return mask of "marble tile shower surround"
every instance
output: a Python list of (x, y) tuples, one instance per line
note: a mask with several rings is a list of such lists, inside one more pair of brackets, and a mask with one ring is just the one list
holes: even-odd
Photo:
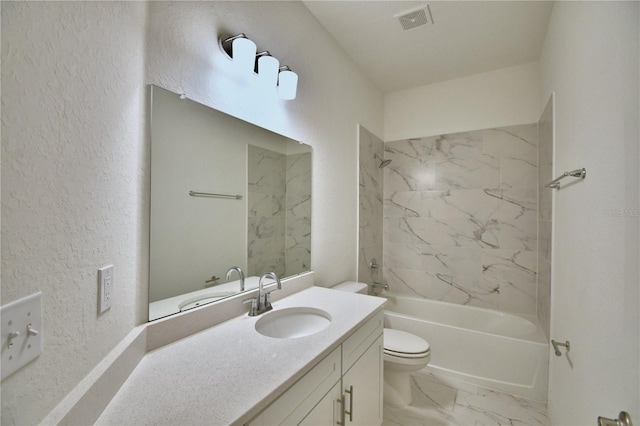
[(537, 190), (538, 170), (537, 123), (389, 142), (385, 144), (385, 158), (393, 161), (384, 170), (383, 200), (384, 232), (384, 274), (392, 292), (462, 304), (484, 307), (525, 314), (536, 314), (537, 226)]
[(538, 193), (538, 265), (537, 288), (537, 313), (538, 319), (547, 337), (550, 338), (550, 298), (551, 290), (552, 248), (551, 244), (552, 238), (552, 205), (553, 189), (544, 188), (544, 184), (554, 179), (553, 166), (553, 99), (551, 98), (548, 102), (542, 114), (538, 124), (539, 138), (539, 148), (538, 153), (539, 157), (538, 180), (539, 184)]
[(310, 269), (311, 227), (311, 153), (285, 155), (269, 150), (249, 145), (248, 158), (248, 274), (258, 276), (268, 271), (274, 271), (280, 277), (291, 276)]
[[(359, 247), (358, 270), (358, 280), (370, 284), (374, 281), (382, 281), (383, 245), (383, 237), (382, 233), (383, 225), (383, 169), (379, 168), (380, 160), (375, 157), (376, 153), (379, 158), (384, 158), (384, 145), (383, 141), (364, 128), (360, 126), (359, 139), (360, 152), (359, 157)], [(379, 266), (377, 274), (368, 267), (372, 259), (376, 259)]]
[(285, 252), (285, 276), (289, 276), (310, 270), (311, 244), (311, 153), (286, 155), (286, 193), (285, 197), (286, 215)]

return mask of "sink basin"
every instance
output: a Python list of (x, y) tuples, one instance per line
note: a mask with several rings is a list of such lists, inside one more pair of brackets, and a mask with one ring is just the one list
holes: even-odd
[(296, 338), (308, 336), (320, 332), (330, 325), (331, 321), (331, 316), (326, 312), (319, 309), (307, 307), (297, 307), (295, 308), (287, 308), (275, 310), (265, 314), (255, 323), (255, 329), (262, 335), (275, 338)]
[(215, 292), (190, 298), (180, 303), (179, 307), (180, 311), (188, 310), (223, 298), (233, 295), (237, 293), (237, 291), (219, 291)]

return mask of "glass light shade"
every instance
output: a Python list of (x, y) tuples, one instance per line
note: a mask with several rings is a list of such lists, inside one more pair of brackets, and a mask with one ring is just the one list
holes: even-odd
[(279, 72), (279, 83), (278, 87), (279, 95), (282, 99), (289, 100), (295, 99), (297, 90), (298, 75), (294, 72), (289, 70)]
[(238, 71), (244, 74), (248, 74), (253, 71), (255, 62), (255, 57), (257, 49), (254, 42), (246, 38), (238, 38), (233, 40), (232, 45), (232, 49), (233, 61)]
[(271, 56), (261, 56), (258, 60), (258, 76), (260, 83), (263, 87), (272, 87), (276, 86), (278, 81), (279, 61), (275, 57)]

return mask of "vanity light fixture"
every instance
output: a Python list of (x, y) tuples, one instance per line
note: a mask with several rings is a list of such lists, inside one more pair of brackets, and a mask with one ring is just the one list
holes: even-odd
[(279, 60), (271, 55), (269, 51), (265, 51), (257, 53), (257, 64), (256, 68), (260, 84), (264, 87), (272, 87), (277, 85), (279, 68), (280, 69)]
[(278, 91), (279, 95), (282, 99), (289, 100), (295, 99), (297, 90), (298, 75), (289, 68), (291, 67), (284, 65), (286, 66), (280, 67), (278, 86)]
[(291, 70), (289, 66), (280, 66), (279, 60), (271, 55), (269, 51), (262, 51), (258, 53), (254, 42), (249, 39), (243, 32), (235, 36), (223, 35), (219, 38), (219, 46), (226, 55), (236, 66), (239, 73), (248, 73), (251, 69), (262, 87), (277, 87), (280, 98), (287, 100), (295, 99), (297, 92), (298, 75)]
[(243, 33), (237, 35), (228, 37), (221, 37), (219, 40), (219, 44), (221, 48), (233, 61), (239, 73), (247, 74), (253, 71), (257, 49), (255, 43), (246, 37), (247, 36)]

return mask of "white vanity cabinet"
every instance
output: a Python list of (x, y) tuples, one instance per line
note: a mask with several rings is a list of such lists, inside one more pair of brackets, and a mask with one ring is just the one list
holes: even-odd
[(249, 426), (286, 424), (299, 425), (379, 425), (382, 421), (383, 355), (383, 313), (379, 312), (360, 327), (337, 348), (321, 361), (248, 424)]
[(383, 336), (379, 335), (377, 339), (342, 377), (342, 390), (346, 393), (345, 402), (346, 425), (379, 425), (382, 421), (382, 398), (383, 382), (382, 378), (383, 360)]

